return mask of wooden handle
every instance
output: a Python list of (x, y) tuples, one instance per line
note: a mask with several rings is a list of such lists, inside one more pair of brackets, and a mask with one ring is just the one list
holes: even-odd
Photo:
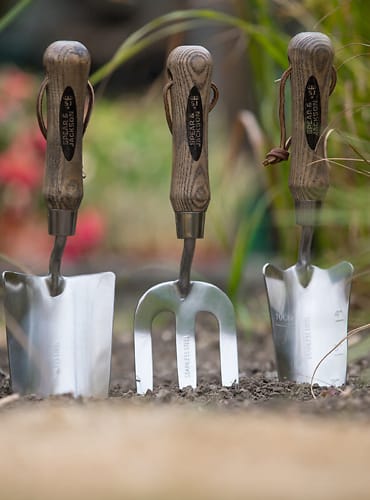
[(289, 186), (292, 194), (297, 203), (321, 202), (324, 198), (329, 185), (329, 173), (327, 161), (322, 158), (325, 158), (324, 137), (323, 133), (327, 127), (328, 119), (328, 102), (333, 74), (333, 61), (334, 53), (330, 40), (326, 35), (316, 32), (297, 34), (290, 42), (288, 49), (288, 55), (291, 66), (292, 122), (291, 160), (290, 169)]
[(75, 41), (56, 41), (46, 49), (43, 60), (46, 72), (47, 84), (46, 90), (47, 102), (47, 141), (46, 166), (43, 189), (44, 194), (49, 210), (77, 211), (83, 196), (82, 153), (82, 145), (84, 112), (90, 66), (90, 55), (85, 46)]
[(178, 214), (189, 212), (193, 213), (204, 214), (210, 201), (210, 192), (208, 172), (208, 116), (210, 105), (210, 97), (212, 66), (212, 59), (210, 53), (204, 48), (200, 46), (181, 46), (174, 49), (170, 54), (167, 61), (167, 69), (170, 80), (170, 99), (173, 145), (172, 177), (170, 198), (174, 211)]

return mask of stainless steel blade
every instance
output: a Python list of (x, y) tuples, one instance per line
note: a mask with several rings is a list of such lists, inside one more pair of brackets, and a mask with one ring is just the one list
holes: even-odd
[(75, 396), (94, 397), (104, 397), (108, 395), (110, 372), (115, 275), (110, 272), (80, 276), (64, 277), (64, 291), (56, 296), (51, 296), (48, 285), (48, 277), (40, 277), (5, 271), (3, 275), (5, 286), (5, 308), (11, 381), (13, 390), (22, 393), (33, 393), (43, 396), (54, 394), (70, 393)]
[[(353, 267), (349, 262), (343, 262), (327, 270), (321, 269), (315, 266), (310, 266), (310, 278), (305, 287), (302, 283), (300, 266), (292, 266), (286, 270), (282, 270), (270, 264), (265, 265), (263, 271), (267, 291), (279, 379), (284, 380), (290, 380), (300, 383), (310, 383), (314, 370), (322, 358), (342, 339), (347, 335), (347, 331), (349, 300)], [(339, 386), (345, 384), (347, 365), (347, 342), (344, 342), (322, 362), (315, 375), (313, 382), (323, 386)]]
[(223, 386), (230, 386), (239, 381), (238, 368), (237, 343), (236, 329), (233, 306), (225, 293), (212, 284), (195, 281), (191, 283), (191, 290), (185, 299), (181, 297), (176, 282), (168, 282), (156, 285), (150, 289), (141, 297), (135, 313), (134, 328), (136, 379), (138, 394), (145, 394), (147, 390), (153, 390), (153, 371), (151, 329), (153, 320), (161, 311), (170, 311), (174, 313), (176, 318), (176, 340), (178, 379), (180, 389), (189, 385), (195, 388), (197, 383), (196, 366), (195, 331), (195, 324), (196, 314), (201, 311), (208, 312), (214, 315), (218, 322), (219, 326), (220, 358), (221, 364), (221, 378)]

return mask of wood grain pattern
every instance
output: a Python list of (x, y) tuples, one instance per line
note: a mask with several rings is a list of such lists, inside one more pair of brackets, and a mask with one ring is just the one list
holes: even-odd
[[(210, 194), (208, 170), (208, 120), (212, 67), (212, 58), (208, 51), (200, 46), (181, 46), (176, 48), (170, 53), (167, 63), (168, 74), (172, 84), (170, 91), (170, 99), (172, 120), (173, 152), (172, 174), (170, 199), (175, 212), (206, 212), (210, 199)], [(192, 123), (187, 112), (190, 94), (194, 86), (193, 98), (199, 100), (198, 94), (201, 100), (201, 116), (194, 116), (194, 123)], [(195, 127), (190, 132), (191, 136), (189, 140), (189, 128)], [(199, 113), (199, 107), (195, 114)]]
[(303, 201), (308, 200), (319, 201), (323, 200), (329, 186), (329, 173), (328, 164), (325, 159), (324, 143), (325, 133), (328, 121), (328, 103), (332, 74), (332, 67), (334, 54), (330, 40), (326, 35), (316, 32), (308, 32), (299, 34), (292, 38), (288, 48), (288, 55), (291, 66), (292, 120), (292, 131), (291, 154), (289, 185), (292, 195), (296, 201)]
[(49, 209), (77, 210), (82, 199), (83, 193), (82, 160), (82, 145), (84, 110), (90, 64), (90, 55), (85, 46), (75, 41), (57, 41), (50, 45), (44, 53), (44, 64), (48, 81), (46, 90), (47, 104), (47, 142), (46, 165), (43, 190)]

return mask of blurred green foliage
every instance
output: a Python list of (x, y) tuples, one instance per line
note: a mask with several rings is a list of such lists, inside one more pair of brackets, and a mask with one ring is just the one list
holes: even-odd
[[(338, 82), (329, 103), (329, 127), (334, 129), (328, 140), (328, 153), (331, 169), (331, 185), (321, 215), (321, 225), (316, 231), (314, 245), (314, 260), (319, 266), (328, 267), (344, 259), (352, 261), (356, 270), (352, 298), (354, 323), (366, 322), (367, 291), (370, 285), (368, 277), (370, 254), (369, 225), (367, 214), (368, 201), (369, 163), (369, 147), (368, 132), (370, 108), (368, 20), (370, 15), (370, 4), (363, 0), (321, 2), (316, 0), (263, 2), (259, 0), (239, 0), (236, 4), (239, 15), (248, 22), (264, 26), (280, 35), (286, 43), (282, 55), (286, 61), (284, 65), (280, 65), (262, 50), (257, 40), (251, 38), (247, 42), (246, 53), (253, 72), (252, 82), (257, 105), (257, 117), (266, 139), (266, 152), (280, 141), (277, 114), (278, 97), (277, 86), (273, 84), (288, 66), (286, 55), (288, 32), (291, 36), (301, 31), (321, 31), (331, 38), (335, 51), (335, 64), (338, 74)], [(299, 231), (294, 225), (293, 201), (288, 188), (289, 165), (282, 163), (267, 168), (268, 187), (256, 210), (271, 202), (273, 219), (277, 230), (280, 265), (287, 267), (295, 262), (298, 245)], [(251, 231), (247, 221), (242, 220), (233, 257), (229, 283), (231, 295), (236, 303), (241, 304), (237, 299), (250, 246)], [(286, 91), (286, 116), (289, 135), (290, 105), (288, 83)]]
[(110, 237), (109, 246), (116, 251), (147, 249), (153, 232), (152, 227), (157, 225), (157, 231), (162, 236), (167, 227), (162, 222), (163, 218), (169, 223), (165, 215), (168, 210), (169, 175), (171, 160), (171, 145), (163, 111), (157, 102), (151, 102), (136, 97), (131, 99), (124, 98), (113, 101), (102, 99), (98, 101), (94, 111), (94, 118), (91, 122), (85, 138), (85, 199), (90, 199), (102, 207), (110, 227)]
[[(182, 31), (210, 26), (219, 33), (235, 28), (240, 32), (251, 73), (249, 82), (254, 100), (254, 113), (257, 126), (262, 135), (263, 144), (255, 154), (241, 155), (234, 165), (229, 165), (229, 146), (232, 141), (230, 125), (226, 125), (223, 113), (216, 108), (210, 119), (210, 158), (212, 199), (207, 216), (206, 241), (199, 243), (200, 251), (207, 255), (212, 246), (230, 257), (229, 293), (239, 307), (240, 317), (252, 320), (242, 305), (244, 301), (240, 294), (246, 268), (261, 221), (268, 210), (276, 229), (280, 265), (287, 267), (296, 261), (299, 233), (294, 224), (293, 201), (288, 188), (289, 163), (284, 163), (266, 168), (261, 167), (262, 153), (279, 143), (279, 129), (277, 116), (278, 84), (274, 83), (288, 66), (286, 51), (290, 37), (301, 31), (321, 31), (330, 37), (334, 45), (338, 82), (329, 104), (330, 127), (334, 129), (328, 140), (328, 150), (331, 166), (331, 183), (315, 238), (315, 263), (327, 268), (343, 259), (350, 259), (357, 269), (353, 289), (353, 322), (366, 321), (368, 303), (370, 247), (368, 210), (369, 154), (368, 132), (370, 109), (368, 21), (370, 17), (370, 3), (366, 0), (276, 0), (269, 2), (262, 0), (235, 0), (229, 5), (233, 15), (213, 10), (193, 9), (171, 12), (150, 22), (126, 38), (110, 60), (91, 77), (96, 85), (135, 55), (160, 39), (169, 38)], [(98, 96), (92, 120), (85, 139), (86, 202), (98, 206), (106, 215), (109, 226), (107, 247), (123, 253), (129, 249), (155, 256), (170, 248), (175, 237), (173, 217), (168, 197), (170, 180), (171, 139), (164, 117), (160, 81), (148, 96), (128, 96), (112, 101)], [(288, 84), (286, 113), (288, 133), (290, 110)]]
[[(245, 38), (245, 51), (253, 76), (250, 81), (255, 99), (256, 118), (265, 139), (266, 151), (278, 142), (279, 132), (277, 116), (277, 80), (288, 65), (286, 53), (289, 37), (300, 31), (322, 31), (330, 37), (335, 49), (335, 63), (338, 73), (338, 82), (334, 93), (330, 99), (329, 124), (333, 130), (328, 141), (328, 151), (331, 167), (331, 186), (321, 215), (321, 226), (315, 233), (315, 264), (328, 267), (343, 259), (350, 259), (361, 274), (354, 286), (355, 308), (362, 309), (362, 290), (370, 284), (366, 275), (369, 258), (369, 231), (367, 213), (367, 193), (369, 154), (368, 128), (369, 118), (369, 49), (367, 23), (370, 13), (370, 4), (363, 0), (321, 2), (316, 0), (266, 2), (259, 0), (240, 0), (234, 2), (235, 16), (209, 10), (192, 10), (173, 12), (149, 23), (124, 42), (110, 62), (92, 77), (97, 82), (129, 57), (148, 43), (175, 32), (204, 23), (216, 24), (221, 31), (228, 25), (239, 29)], [(214, 221), (219, 229), (218, 234), (231, 256), (231, 267), (228, 291), (236, 303), (255, 234), (266, 210), (272, 206), (272, 218), (277, 229), (280, 262), (284, 267), (295, 263), (299, 234), (294, 225), (293, 203), (288, 187), (289, 164), (274, 165), (263, 172), (254, 158), (246, 161), (249, 173), (243, 172), (241, 177), (229, 180), (230, 192), (226, 192), (227, 185), (223, 184), (222, 199), (233, 197), (229, 215), (221, 222), (222, 212), (218, 212)], [(229, 145), (230, 137), (220, 126), (218, 138), (209, 147), (218, 150), (216, 163), (226, 162), (225, 154), (216, 145), (221, 143)], [(254, 201), (256, 181), (247, 186), (248, 178), (261, 175), (267, 188), (258, 201)], [(221, 166), (212, 165), (212, 177), (216, 185), (226, 180)], [(157, 179), (152, 181), (165, 188), (168, 181), (168, 171), (163, 171), (164, 185)], [(290, 106), (288, 97), (286, 113), (289, 133)], [(251, 213), (244, 213), (245, 203), (256, 208)], [(244, 180), (244, 192), (234, 188)], [(242, 210), (239, 214), (231, 212), (238, 207)], [(127, 170), (126, 183), (131, 178)], [(142, 178), (141, 189), (147, 182)], [(234, 226), (237, 220), (240, 228)], [(144, 159), (145, 152), (141, 150)]]

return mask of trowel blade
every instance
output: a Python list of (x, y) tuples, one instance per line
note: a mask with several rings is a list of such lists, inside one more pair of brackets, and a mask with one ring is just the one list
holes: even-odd
[(42, 396), (70, 393), (74, 396), (95, 397), (107, 397), (109, 388), (111, 357), (115, 275), (110, 272), (80, 276), (64, 277), (65, 287), (62, 293), (56, 296), (50, 296), (47, 278), (6, 271), (3, 275), (5, 286), (5, 313), (10, 371), (12, 390), (22, 394), (33, 393)]
[(221, 377), (223, 386), (230, 386), (234, 383), (238, 383), (238, 366), (237, 341), (234, 311), (230, 300), (227, 295), (214, 285), (197, 281), (191, 283), (191, 289), (186, 298), (182, 298), (175, 282), (168, 282), (157, 285), (148, 290), (141, 298), (136, 309), (134, 325), (135, 357), (137, 391), (140, 395), (153, 388), (153, 373), (151, 329), (153, 319), (162, 311), (170, 311), (174, 313), (176, 320), (176, 343), (178, 378), (179, 388), (190, 386), (195, 388), (197, 384), (196, 361), (195, 328), (196, 315), (199, 311), (208, 312), (214, 315), (218, 322), (219, 328), (221, 371)]
[[(303, 383), (310, 383), (314, 371), (321, 359), (347, 335), (349, 300), (353, 267), (349, 262), (343, 262), (326, 270), (311, 265), (311, 276), (306, 286), (302, 285), (299, 266), (292, 266), (286, 270), (282, 270), (270, 264), (265, 265), (263, 271), (267, 292), (279, 379)], [(340, 386), (345, 384), (347, 367), (347, 342), (345, 341), (330, 354), (321, 364), (316, 372), (313, 382), (321, 386)]]

